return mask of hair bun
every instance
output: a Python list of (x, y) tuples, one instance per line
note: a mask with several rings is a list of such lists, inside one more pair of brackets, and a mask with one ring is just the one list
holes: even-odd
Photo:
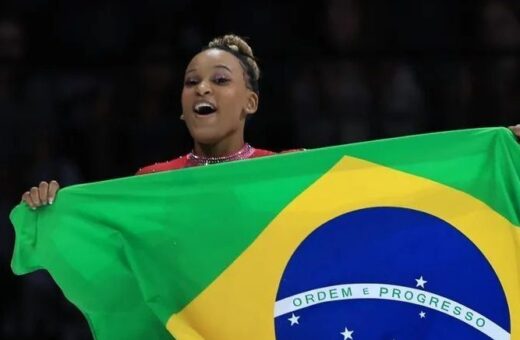
[(260, 76), (260, 71), (255, 59), (252, 49), (249, 45), (244, 39), (239, 36), (233, 34), (229, 34), (220, 37), (214, 38), (208, 45), (209, 48), (226, 48), (235, 52), (243, 55), (247, 57), (247, 62), (252, 69), (255, 80), (256, 82)]
[(239, 36), (233, 34), (229, 34), (213, 39), (207, 46), (211, 48), (216, 47), (222, 47), (224, 46), (237, 52), (254, 58), (252, 49), (251, 48), (244, 39)]

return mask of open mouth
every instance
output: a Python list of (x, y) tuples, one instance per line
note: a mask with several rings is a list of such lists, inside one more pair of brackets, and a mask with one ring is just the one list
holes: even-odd
[(194, 106), (194, 112), (200, 115), (208, 115), (213, 113), (216, 112), (217, 109), (216, 108), (213, 104), (205, 102), (201, 103), (199, 103)]

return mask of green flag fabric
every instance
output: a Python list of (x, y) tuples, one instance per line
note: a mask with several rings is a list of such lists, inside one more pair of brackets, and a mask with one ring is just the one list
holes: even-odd
[(234, 162), (72, 186), (61, 189), (54, 204), (33, 211), (21, 203), (10, 214), (17, 235), (11, 267), (16, 274), (25, 274), (41, 269), (47, 270), (66, 296), (86, 316), (95, 339), (359, 339), (394, 338), (401, 339), (520, 339), (520, 150), (510, 131), (501, 127), (430, 134), (337, 146)]

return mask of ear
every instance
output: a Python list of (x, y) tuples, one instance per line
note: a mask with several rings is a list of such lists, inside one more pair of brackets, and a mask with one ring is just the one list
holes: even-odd
[(248, 114), (253, 114), (257, 111), (258, 107), (259, 99), (258, 95), (254, 92), (253, 91), (249, 91), (249, 93), (246, 104), (245, 108), (245, 112)]

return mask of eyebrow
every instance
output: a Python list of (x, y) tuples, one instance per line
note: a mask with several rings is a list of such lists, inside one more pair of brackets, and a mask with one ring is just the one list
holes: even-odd
[[(228, 70), (231, 74), (232, 72), (232, 70), (228, 67), (227, 66), (222, 64), (217, 64), (219, 65), (215, 65), (214, 68), (222, 68)], [(187, 69), (186, 74), (192, 72), (196, 71), (196, 68), (193, 68), (188, 70)]]

